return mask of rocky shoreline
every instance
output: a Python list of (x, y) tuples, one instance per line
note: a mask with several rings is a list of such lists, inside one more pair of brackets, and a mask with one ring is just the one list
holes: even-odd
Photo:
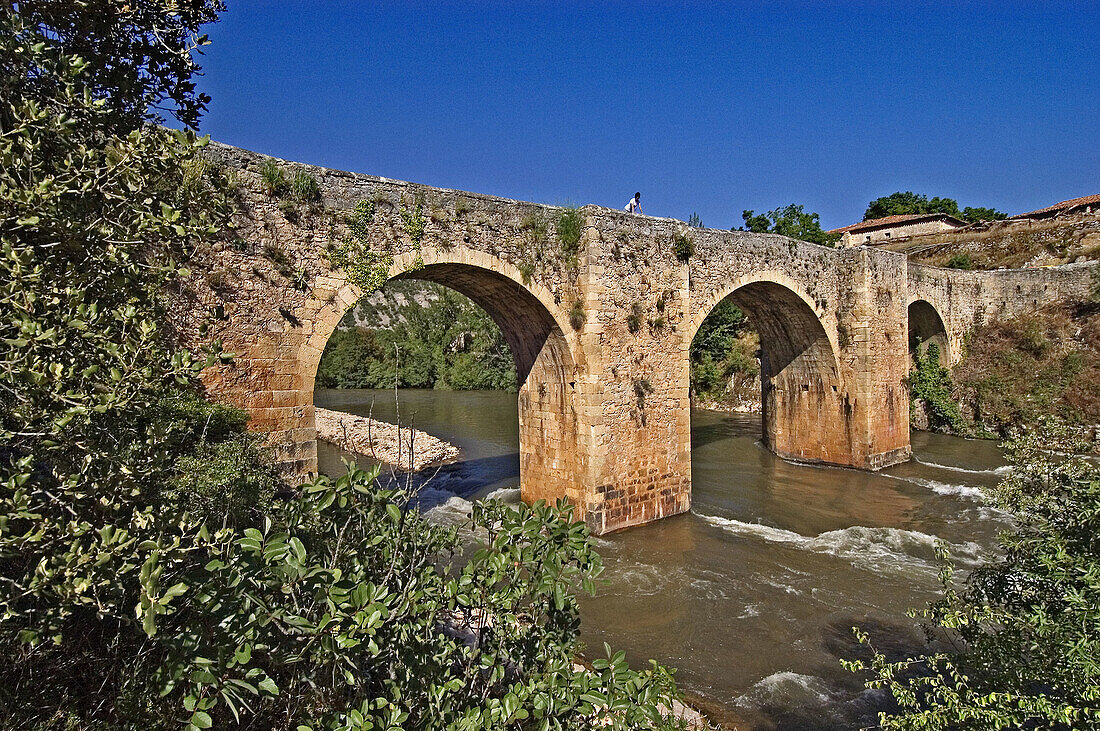
[(366, 417), (320, 408), (315, 408), (315, 415), (318, 437), (330, 442), (347, 451), (366, 456), (405, 471), (417, 471), (427, 466), (442, 463), (456, 459), (460, 454), (458, 447), (419, 430), (398, 426)]

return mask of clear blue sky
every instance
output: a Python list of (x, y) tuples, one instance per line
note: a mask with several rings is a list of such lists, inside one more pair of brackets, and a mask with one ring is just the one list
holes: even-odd
[(429, 184), (542, 202), (621, 206), (639, 189), (646, 213), (685, 219), (695, 210), (709, 227), (740, 226), (742, 209), (763, 211), (794, 201), (820, 213), (826, 229), (859, 221), (869, 199), (908, 189), (1017, 213), (1076, 196), (1100, 193), (1100, 2), (968, 3), (873, 2), (619, 3), (428, 3), (228, 0), (229, 11), (211, 28), (200, 86), (214, 98), (201, 129), (216, 139), (287, 159)]

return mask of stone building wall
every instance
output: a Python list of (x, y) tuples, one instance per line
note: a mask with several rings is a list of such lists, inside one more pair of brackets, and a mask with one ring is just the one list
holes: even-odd
[(939, 220), (924, 220), (907, 223), (900, 223), (870, 230), (854, 231), (845, 232), (842, 236), (840, 246), (847, 247), (866, 245), (877, 245), (903, 239), (955, 230), (958, 226), (941, 219)]

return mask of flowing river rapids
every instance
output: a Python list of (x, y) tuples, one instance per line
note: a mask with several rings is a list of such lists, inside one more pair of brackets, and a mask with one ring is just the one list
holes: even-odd
[[(595, 656), (606, 641), (640, 665), (649, 657), (677, 669), (677, 681), (712, 716), (738, 729), (848, 729), (871, 725), (888, 701), (880, 692), (865, 691), (860, 679), (841, 668), (839, 659), (857, 656), (852, 626), (864, 627), (880, 649), (918, 648), (923, 634), (905, 610), (923, 606), (938, 593), (936, 543), (943, 541), (962, 570), (978, 562), (1007, 522), (983, 501), (981, 487), (995, 484), (1007, 468), (995, 443), (913, 432), (914, 461), (876, 473), (788, 464), (761, 446), (759, 416), (695, 410), (692, 415), (693, 511), (658, 523), (593, 539), (606, 564), (606, 583), (595, 598), (582, 599), (582, 637)], [(411, 391), (400, 392), (401, 421), (461, 447), (461, 461), (443, 467), (424, 490), (422, 506), (433, 520), (461, 522), (473, 500), (488, 496), (518, 501), (518, 433), (516, 395), (499, 392)], [(316, 405), (393, 422), (397, 419), (393, 391), (317, 390)], [(344, 452), (323, 442), (319, 454), (321, 471), (338, 474)]]

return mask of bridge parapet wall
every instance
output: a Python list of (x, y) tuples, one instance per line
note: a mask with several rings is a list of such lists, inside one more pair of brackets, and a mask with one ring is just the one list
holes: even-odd
[(996, 318), (1008, 318), (1034, 311), (1050, 304), (1064, 302), (1087, 301), (1097, 263), (1087, 262), (1047, 268), (966, 271), (908, 263), (907, 290), (908, 305), (921, 300), (928, 302), (942, 319), (946, 334), (951, 366), (961, 360), (965, 336), (975, 326)]

